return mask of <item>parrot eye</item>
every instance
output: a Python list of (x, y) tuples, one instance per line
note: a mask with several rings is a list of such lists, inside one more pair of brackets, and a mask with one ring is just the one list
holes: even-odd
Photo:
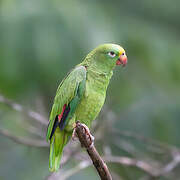
[(114, 57), (116, 56), (115, 52), (111, 51), (108, 53), (109, 56), (113, 58)]

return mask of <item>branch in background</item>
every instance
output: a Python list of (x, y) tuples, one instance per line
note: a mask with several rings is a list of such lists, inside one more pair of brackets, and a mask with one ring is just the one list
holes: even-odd
[(88, 136), (87, 136), (85, 131), (84, 130), (84, 126), (78, 121), (77, 120), (75, 130), (79, 139), (80, 142), (83, 147), (85, 147), (87, 152), (88, 152), (89, 156), (90, 157), (92, 161), (94, 166), (98, 172), (100, 177), (102, 178), (100, 179), (107, 180), (112, 180), (111, 174), (110, 173), (108, 169), (106, 164), (105, 164), (103, 160), (100, 156), (95, 147), (92, 143), (91, 145), (92, 141), (91, 143)]
[(149, 175), (154, 178), (158, 178), (162, 176), (165, 177), (177, 167), (180, 163), (180, 156), (179, 152), (176, 152), (175, 151), (173, 160), (166, 165), (162, 168), (158, 167), (155, 167), (151, 165), (144, 161), (131, 158), (127, 157), (111, 156), (106, 156), (103, 158), (106, 162), (113, 163), (118, 163), (122, 165), (128, 166), (132, 166), (137, 168), (145, 172)]
[[(148, 174), (151, 178), (159, 177), (161, 171), (157, 169), (159, 169), (160, 168), (156, 168), (152, 166), (146, 162), (132, 158), (127, 157), (113, 156), (104, 156), (103, 159), (108, 163), (116, 163), (124, 166), (128, 166), (135, 167), (143, 171)], [(49, 177), (48, 175), (47, 180), (57, 180), (60, 178), (63, 180), (65, 180), (82, 170), (92, 165), (91, 161), (85, 160), (81, 162), (73, 168), (64, 172), (65, 171), (61, 170), (57, 173), (52, 173)]]
[(174, 146), (158, 141), (144, 136), (138, 134), (133, 132), (127, 131), (119, 131), (115, 129), (113, 129), (112, 132), (121, 136), (123, 136), (136, 139), (142, 142), (153, 145), (154, 146), (156, 146), (160, 148), (169, 152), (176, 151), (178, 150), (178, 148)]
[[(162, 168), (153, 166), (144, 161), (133, 158), (116, 156), (104, 156), (103, 159), (108, 163), (117, 163), (126, 166), (132, 166), (137, 168), (143, 171), (153, 178), (157, 178), (162, 176), (166, 176), (176, 168), (180, 163), (180, 156), (179, 152), (175, 151), (173, 154), (173, 159), (166, 165)], [(107, 168), (107, 167), (100, 156), (96, 150), (94, 146), (90, 147), (90, 143), (88, 138), (84, 131), (84, 126), (82, 126), (78, 121), (78, 125), (76, 128), (77, 135), (79, 132), (79, 139), (81, 143), (86, 149), (95, 167), (97, 167), (101, 169), (99, 173), (101, 178), (109, 180), (108, 177), (111, 178), (111, 177)], [(48, 145), (46, 141), (26, 138), (16, 136), (6, 130), (0, 129), (0, 134), (11, 139), (12, 140), (17, 143), (32, 147), (48, 147)], [(51, 177), (55, 177), (52, 179), (57, 179), (60, 175), (64, 180), (76, 173), (92, 165), (92, 163), (87, 160), (84, 160), (75, 167), (66, 172), (63, 173), (63, 176), (61, 170), (59, 173), (51, 174), (47, 179), (49, 180), (53, 178)], [(70, 157), (74, 156), (78, 156), (78, 151), (70, 151), (67, 155), (67, 156), (62, 163), (63, 164), (67, 162)], [(109, 174), (104, 178), (104, 177), (106, 173)]]
[(77, 173), (82, 170), (90, 166), (91, 165), (93, 164), (88, 161), (83, 161), (81, 162), (73, 168), (70, 169), (66, 171), (60, 170), (60, 171), (56, 173), (53, 173), (45, 179), (49, 180), (59, 180), (57, 179), (65, 180)]
[(47, 147), (49, 146), (46, 141), (40, 140), (32, 139), (21, 137), (16, 136), (9, 132), (9, 131), (2, 129), (0, 129), (0, 135), (2, 135), (9, 138), (15, 142), (21, 144), (28, 146), (35, 147)]
[[(158, 147), (163, 150), (171, 154), (173, 158), (171, 161), (162, 167), (155, 167), (151, 165), (144, 161), (132, 158), (126, 157), (104, 156), (104, 160), (109, 163), (118, 163), (122, 165), (135, 167), (147, 173), (150, 177), (154, 178), (158, 178), (162, 176), (168, 177), (172, 172), (180, 163), (180, 153), (178, 148), (174, 146), (157, 141), (137, 134), (132, 132), (126, 131), (118, 131), (113, 128), (112, 132), (119, 135), (131, 138), (134, 138), (145, 143), (150, 144), (153, 146)], [(92, 161), (102, 179), (108, 179), (106, 180), (112, 179), (107, 167), (93, 145), (92, 148), (88, 139), (84, 131), (84, 126), (77, 122), (76, 132), (77, 132), (79, 139), (81, 143), (86, 149)], [(14, 102), (6, 98), (0, 94), (0, 102), (21, 113), (35, 120), (45, 126), (48, 124), (48, 120), (38, 113), (31, 110), (28, 110), (21, 105)], [(47, 141), (26, 138), (13, 135), (12, 133), (4, 129), (0, 129), (0, 134), (11, 139), (12, 140), (17, 143), (32, 147), (48, 147)], [(65, 172), (63, 172), (63, 176), (59, 176), (61, 171), (57, 173), (56, 177), (60, 177), (66, 179), (79, 171), (92, 165), (90, 161), (86, 159), (79, 164), (75, 167)], [(78, 156), (77, 151), (72, 152), (70, 151), (64, 159), (63, 163), (66, 163), (70, 157), (74, 156)], [(51, 174), (48, 179), (55, 176), (55, 174)], [(33, 134), (35, 129), (31, 129)]]
[[(118, 156), (104, 156), (103, 159), (108, 163), (116, 163), (125, 166), (129, 166), (138, 168), (138, 169), (143, 171), (149, 176), (152, 178), (166, 177), (168, 174), (169, 173), (173, 171), (180, 163), (180, 155), (178, 154), (177, 153), (173, 160), (162, 168), (153, 166), (148, 163), (144, 161), (133, 158)], [(48, 180), (55, 180), (59, 178), (60, 177), (64, 180), (65, 180), (78, 172), (92, 165), (93, 164), (86, 160), (84, 161), (83, 161), (73, 168), (65, 172), (59, 171), (58, 173), (54, 174), (51, 175), (53, 176), (49, 176)]]
[[(175, 151), (173, 154), (173, 160), (166, 165), (162, 168), (156, 168), (144, 161), (135, 159), (133, 158), (126, 157), (104, 156), (103, 159), (108, 163), (116, 163), (127, 166), (132, 166), (137, 168), (147, 173), (149, 176), (157, 178), (162, 176), (166, 176), (176, 168), (180, 163), (180, 153)], [(111, 177), (107, 168), (102, 159), (99, 155), (94, 146), (90, 147), (90, 143), (88, 138), (84, 131), (84, 126), (83, 126), (78, 122), (77, 124), (76, 131), (78, 135), (79, 139), (81, 143), (86, 149), (95, 167), (98, 167), (98, 171), (102, 179), (107, 179), (109, 180)], [(17, 143), (32, 147), (48, 147), (48, 145), (46, 141), (26, 138), (16, 136), (6, 130), (0, 129), (0, 134), (11, 139), (12, 140)], [(93, 164), (87, 160), (84, 160), (75, 167), (66, 172), (63, 173), (63, 176), (61, 171), (55, 175), (54, 173), (50, 175), (48, 179), (52, 179), (52, 177), (59, 177), (61, 174), (61, 178), (66, 179), (79, 171), (84, 169)], [(74, 156), (78, 156), (77, 151), (72, 152), (70, 151), (67, 155), (67, 156), (64, 160), (63, 164), (67, 162), (68, 159), (74, 155)], [(103, 177), (106, 176), (105, 178)]]
[(145, 172), (152, 177), (156, 177), (159, 173), (159, 171), (157, 171), (157, 169), (153, 167), (149, 164), (143, 161), (132, 158), (127, 157), (111, 156), (105, 156), (103, 159), (107, 162), (112, 163), (116, 163), (127, 166), (132, 166), (137, 168)]
[(172, 152), (173, 157), (172, 161), (171, 161), (163, 167), (157, 176), (157, 177), (166, 176), (170, 173), (179, 165), (180, 165), (180, 152), (176, 151)]
[(2, 103), (17, 111), (22, 113), (28, 116), (28, 117), (32, 118), (42, 124), (47, 126), (48, 122), (49, 121), (40, 114), (34, 111), (25, 109), (24, 107), (23, 109), (23, 106), (12, 101), (6, 98), (2, 95), (0, 93), (0, 103)]
[(20, 128), (24, 129), (26, 131), (31, 134), (39, 137), (43, 139), (45, 138), (45, 132), (42, 132), (42, 129), (39, 128), (31, 125), (29, 123), (28, 126), (21, 126)]

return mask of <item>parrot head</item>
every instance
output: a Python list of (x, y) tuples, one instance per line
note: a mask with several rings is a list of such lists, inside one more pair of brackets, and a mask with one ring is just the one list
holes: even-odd
[(101, 71), (106, 72), (112, 71), (116, 65), (121, 65), (124, 67), (127, 63), (127, 57), (124, 49), (120, 46), (116, 44), (104, 44), (99, 46), (89, 53), (85, 60), (86, 63), (88, 63), (88, 65)]

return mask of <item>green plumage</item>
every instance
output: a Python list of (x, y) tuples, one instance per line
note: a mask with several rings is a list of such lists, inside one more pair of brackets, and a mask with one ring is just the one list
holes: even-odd
[[(112, 72), (113, 68), (116, 66), (116, 62), (119, 57), (124, 51), (124, 49), (117, 45), (113, 44), (106, 44), (98, 47), (88, 54), (84, 61), (80, 64), (75, 67), (60, 84), (57, 90), (52, 109), (50, 116), (50, 120), (47, 133), (47, 140), (50, 140), (50, 148), (49, 167), (50, 171), (56, 171), (59, 169), (60, 161), (64, 147), (67, 143), (69, 139), (72, 135), (73, 128), (76, 121), (78, 120), (83, 123), (90, 127), (91, 123), (97, 116), (103, 106), (106, 95), (106, 90), (110, 79), (113, 73)], [(52, 134), (53, 128), (57, 115), (60, 115), (63, 110), (65, 103), (69, 108), (68, 114), (66, 117), (63, 123), (61, 118), (60, 123), (64, 125), (62, 129), (58, 125), (53, 135)], [(113, 57), (108, 53), (113, 51), (117, 55)]]

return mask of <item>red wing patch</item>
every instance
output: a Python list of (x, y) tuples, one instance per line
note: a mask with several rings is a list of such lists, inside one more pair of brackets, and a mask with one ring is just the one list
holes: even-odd
[(50, 139), (51, 139), (57, 127), (59, 126), (59, 127), (62, 131), (65, 126), (65, 121), (70, 110), (69, 106), (68, 106), (65, 104), (64, 104), (61, 114), (60, 114), (56, 116), (54, 124), (52, 130), (50, 137)]
[(58, 115), (58, 121), (60, 122), (62, 118), (64, 112), (67, 106), (68, 105), (64, 104), (61, 114)]

